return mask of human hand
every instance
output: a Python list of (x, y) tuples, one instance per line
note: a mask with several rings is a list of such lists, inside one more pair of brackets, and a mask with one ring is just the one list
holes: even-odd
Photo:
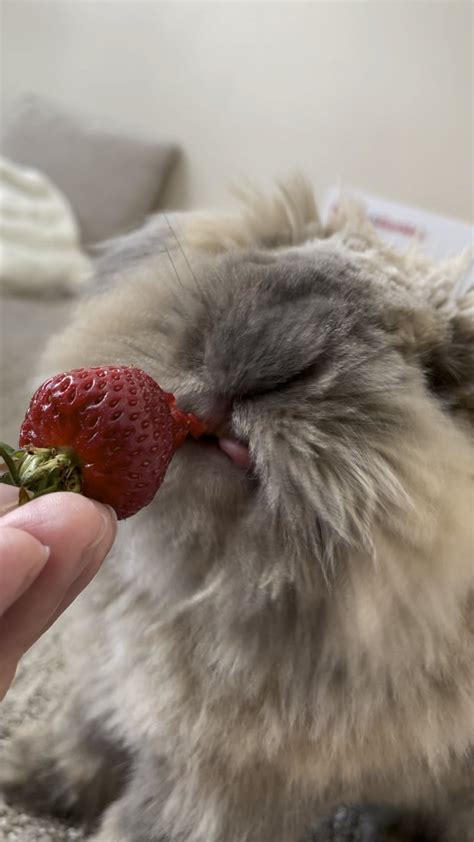
[(43, 496), (17, 508), (18, 489), (0, 485), (0, 593), (0, 700), (4, 696), (14, 676), (19, 660), (27, 650), (60, 615), (93, 578), (112, 545), (116, 534), (116, 518), (112, 509), (75, 493), (60, 492)]

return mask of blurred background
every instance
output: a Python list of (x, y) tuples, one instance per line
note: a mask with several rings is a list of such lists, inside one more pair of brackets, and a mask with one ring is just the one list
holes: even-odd
[[(364, 0), (320, 2), (161, 2), (157, 0), (0, 0), (0, 440), (16, 444), (20, 425), (34, 387), (38, 385), (38, 362), (44, 344), (69, 318), (78, 294), (89, 286), (99, 242), (139, 227), (157, 210), (170, 211), (151, 220), (169, 233), (169, 218), (178, 232), (182, 212), (235, 206), (228, 187), (252, 184), (263, 191), (297, 171), (306, 175), (326, 209), (337, 197), (338, 184), (365, 194), (372, 220), (382, 234), (405, 248), (415, 236), (436, 258), (473, 244), (473, 5), (471, 0)], [(0, 800), (0, 825), (10, 842), (83, 840), (80, 830), (26, 817)], [(51, 666), (45, 662), (33, 669), (15, 700), (15, 721), (36, 717), (43, 695), (55, 688)], [(7, 715), (0, 739), (12, 724)]]
[(297, 2), (162, 2), (134, 0), (2, 0), (2, 117), (4, 121), (23, 95), (33, 93), (51, 99), (69, 113), (108, 131), (120, 130), (133, 137), (177, 145), (181, 152), (159, 201), (169, 207), (186, 209), (229, 205), (228, 184), (249, 179), (261, 186), (298, 168), (310, 177), (319, 197), (337, 180), (376, 194), (466, 220), (472, 220), (473, 190), (473, 105), (472, 2)]
[(156, 210), (180, 212), (234, 206), (229, 187), (251, 183), (263, 190), (296, 171), (305, 174), (325, 207), (330, 189), (339, 184), (368, 194), (370, 215), (382, 234), (406, 247), (415, 235), (436, 258), (473, 244), (473, 7), (471, 2), (416, 0), (385, 2), (160, 2), (156, 0), (1, 0), (0, 205), (0, 351), (2, 358), (0, 393), (10, 398), (0, 402), (2, 438), (15, 437), (30, 388), (23, 372), (34, 369), (36, 356), (49, 335), (69, 316), (72, 296), (86, 286), (93, 270), (96, 244), (140, 226)]

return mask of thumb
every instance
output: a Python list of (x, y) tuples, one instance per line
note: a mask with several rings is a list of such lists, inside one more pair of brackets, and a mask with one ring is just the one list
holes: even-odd
[(6, 612), (0, 622), (0, 651), (6, 647), (20, 653), (24, 652), (37, 638), (63, 603), (67, 594), (75, 593), (75, 583), (82, 583), (83, 575), (87, 569), (87, 579), (91, 579), (110, 549), (116, 534), (116, 517), (111, 509), (75, 493), (59, 492), (41, 497), (6, 514), (2, 519), (2, 525), (23, 530), (45, 546), (50, 548), (49, 559), (34, 581), (23, 594)]

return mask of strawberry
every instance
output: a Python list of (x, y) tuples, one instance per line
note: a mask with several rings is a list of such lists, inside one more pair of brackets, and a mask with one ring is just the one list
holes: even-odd
[(173, 455), (189, 434), (198, 437), (205, 432), (204, 425), (193, 415), (179, 410), (174, 395), (163, 390), (148, 374), (137, 368), (120, 366), (75, 369), (50, 378), (34, 394), (22, 425), (20, 435), (20, 451), (4, 445), (0, 446), (0, 453), (9, 470), (0, 480), (20, 487), (20, 503), (52, 491), (64, 490), (80, 492), (113, 507), (119, 519), (129, 517), (151, 502), (162, 482)]

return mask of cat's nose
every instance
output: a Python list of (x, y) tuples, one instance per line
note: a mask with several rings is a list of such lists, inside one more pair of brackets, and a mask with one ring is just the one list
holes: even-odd
[(200, 416), (205, 424), (208, 432), (212, 434), (217, 434), (228, 427), (232, 409), (232, 401), (224, 398), (213, 398)]
[(209, 434), (216, 434), (220, 431), (228, 428), (230, 418), (232, 410), (232, 401), (221, 396), (205, 394), (199, 394), (177, 395), (177, 401), (180, 408), (184, 411), (194, 413), (205, 425), (206, 429)]

